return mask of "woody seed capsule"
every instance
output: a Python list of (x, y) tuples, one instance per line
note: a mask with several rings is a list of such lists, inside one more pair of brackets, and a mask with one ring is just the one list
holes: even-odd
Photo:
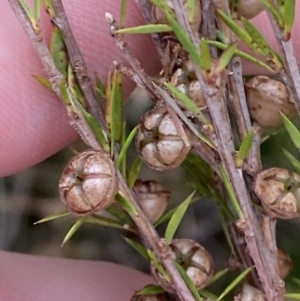
[(259, 173), (255, 181), (254, 188), (255, 192), (261, 200), (264, 207), (269, 215), (284, 219), (289, 219), (294, 218), (300, 216), (300, 175), (282, 168), (270, 168)]
[[(170, 243), (171, 255), (172, 259), (177, 261), (183, 268), (192, 281), (195, 286), (198, 290), (205, 287), (208, 283), (214, 271), (214, 262), (212, 257), (210, 253), (201, 245), (195, 241), (190, 239), (175, 239)], [(170, 281), (156, 270), (152, 263), (151, 268), (152, 274), (163, 288), (170, 293), (174, 293), (175, 291)]]
[(184, 160), (190, 149), (185, 144), (180, 135), (180, 131), (184, 132), (183, 125), (179, 122), (175, 124), (164, 106), (160, 106), (155, 108), (148, 112), (141, 118), (140, 125), (136, 138), (136, 146), (145, 163), (150, 167), (156, 170), (165, 170), (174, 168), (180, 165)]
[(91, 150), (87, 150), (72, 158), (63, 172), (59, 182), (59, 189), (61, 201), (62, 201), (70, 212), (79, 215), (89, 215), (99, 210), (103, 210), (109, 206), (114, 200), (115, 195), (118, 190), (118, 183), (113, 162), (106, 154), (98, 151)]
[(258, 14), (264, 10), (264, 5), (262, 1), (260, 0), (241, 0), (238, 2), (237, 9), (238, 13), (242, 16), (248, 19), (251, 19), (258, 15)]
[(293, 117), (296, 113), (295, 103), (294, 105), (293, 99), (285, 85), (278, 81), (270, 78), (266, 76), (256, 76), (249, 80), (245, 85), (246, 95), (248, 105), (250, 114), (253, 120), (257, 122), (260, 126), (265, 127), (274, 127), (279, 126), (282, 122), (281, 112), (289, 118)]

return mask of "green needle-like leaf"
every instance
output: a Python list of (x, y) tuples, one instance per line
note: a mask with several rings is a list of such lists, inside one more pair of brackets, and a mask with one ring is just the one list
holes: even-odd
[(41, 0), (35, 0), (34, 3), (34, 13), (33, 13), (35, 21), (38, 22), (40, 19), (41, 4)]
[(62, 243), (61, 246), (62, 248), (66, 242), (70, 240), (70, 239), (77, 231), (82, 225), (86, 220), (87, 217), (85, 216), (80, 218), (79, 218), (71, 228), (68, 232), (64, 238)]
[(127, 8), (127, 2), (129, 1), (125, 0), (122, 0), (121, 3), (120, 18), (120, 27), (123, 28), (125, 23), (126, 14)]
[(124, 228), (123, 224), (111, 218), (105, 216), (99, 215), (91, 215), (93, 216), (88, 216), (85, 222), (91, 224), (93, 224), (108, 227), (119, 229), (125, 229), (130, 231), (130, 228)]
[(109, 78), (106, 91), (106, 110), (105, 114), (106, 122), (107, 126), (110, 131), (111, 149), (111, 154), (114, 154), (114, 149), (116, 142), (120, 142), (121, 137), (122, 133), (122, 123), (123, 125), (122, 116), (122, 110), (123, 106), (122, 99), (122, 74), (117, 70), (112, 70), (109, 75)]
[(142, 245), (137, 242), (126, 237), (123, 237), (130, 246), (132, 247), (143, 257), (148, 260), (149, 258), (149, 256), (146, 248)]
[(177, 89), (173, 84), (165, 82), (165, 85), (170, 91), (177, 100), (188, 110), (195, 114), (201, 122), (207, 125), (210, 125), (210, 123), (208, 119), (204, 116), (199, 107), (197, 107), (197, 106), (193, 100), (189, 98), (186, 94)]
[(299, 151), (300, 149), (300, 133), (299, 131), (293, 123), (282, 113), (281, 114), (283, 121), (285, 127), (290, 137), (294, 144), (297, 148)]
[(76, 104), (76, 108), (77, 108), (81, 111), (96, 137), (102, 146), (105, 152), (109, 153), (110, 149), (108, 143), (105, 132), (102, 129), (97, 120), (95, 116), (86, 111), (79, 101), (77, 101)]
[(26, 13), (31, 22), (34, 22), (35, 18), (34, 19), (34, 14), (33, 12), (27, 3), (26, 0), (19, 0), (19, 1)]
[(137, 156), (133, 163), (129, 173), (128, 176), (128, 184), (129, 188), (132, 188), (134, 185), (137, 179), (141, 169), (143, 162), (139, 155)]
[(221, 18), (230, 29), (247, 45), (250, 47), (251, 47), (252, 39), (246, 30), (245, 30), (236, 22), (229, 16), (224, 13), (223, 11), (218, 9), (217, 11)]
[(148, 285), (136, 293), (138, 295), (152, 295), (161, 294), (167, 292), (160, 286), (151, 284), (149, 285)]
[(186, 211), (189, 206), (191, 201), (194, 194), (194, 192), (189, 196), (179, 205), (174, 213), (171, 218), (167, 226), (165, 233), (165, 238), (167, 242), (171, 242), (178, 227)]
[(300, 161), (289, 152), (286, 149), (282, 148), (282, 150), (284, 154), (289, 161), (293, 166), (297, 173), (300, 174)]
[[(290, 299), (295, 300), (300, 300), (300, 293), (285, 293), (284, 296), (286, 299), (287, 300), (292, 300)], [(286, 0), (288, 1), (290, 0)]]
[(183, 267), (177, 262), (175, 260), (175, 265), (179, 273), (183, 279), (187, 286), (190, 290), (194, 296), (196, 300), (201, 301), (202, 299), (199, 293), (191, 279), (187, 274)]
[(189, 54), (194, 63), (201, 67), (202, 64), (200, 56), (197, 49), (189, 38), (184, 30), (178, 23), (169, 11), (166, 11), (166, 16), (169, 24), (173, 30), (174, 33), (180, 42), (182, 46)]
[[(284, 25), (284, 21), (282, 16), (280, 12), (276, 7), (275, 8), (271, 2), (272, 1), (266, 0), (261, 0), (263, 3), (272, 14), (276, 21), (280, 29), (283, 29)], [(288, 0), (284, 2), (288, 2), (291, 0)]]
[(283, 17), (284, 21), (284, 32), (285, 40), (289, 40), (290, 38), (292, 28), (294, 23), (296, 6), (296, 1), (294, 0), (286, 0), (284, 4), (284, 13)]
[(122, 225), (127, 224), (133, 226), (134, 224), (132, 220), (126, 211), (119, 207), (117, 203), (114, 203), (107, 208), (104, 210), (116, 218)]
[(202, 38), (201, 41), (200, 45), (201, 53), (202, 67), (206, 72), (208, 75), (211, 71), (212, 65), (212, 62), (209, 47), (207, 40), (206, 40)]
[(151, 262), (155, 268), (156, 268), (159, 273), (160, 274), (168, 281), (170, 281), (169, 277), (164, 268), (158, 260), (155, 253), (149, 249), (147, 249), (148, 257), (150, 258)]
[(240, 146), (240, 148), (237, 154), (236, 159), (237, 160), (236, 164), (238, 168), (241, 168), (245, 159), (246, 159), (251, 149), (253, 143), (254, 133), (253, 129), (251, 129), (247, 134), (242, 142)]
[(67, 68), (68, 64), (64, 41), (63, 42), (63, 37), (61, 31), (58, 27), (54, 27), (53, 30), (51, 37), (50, 48), (50, 52), (56, 66), (61, 73), (65, 76), (67, 75)]
[(218, 298), (218, 301), (222, 300), (225, 296), (237, 286), (249, 273), (252, 269), (252, 267), (249, 267), (239, 275), (236, 279), (232, 281), (228, 287), (224, 290)]
[(214, 74), (218, 74), (222, 72), (227, 66), (235, 53), (237, 48), (237, 43), (233, 43), (226, 48), (221, 55), (216, 64), (214, 67)]
[(192, 23), (194, 19), (195, 15), (195, 8), (197, 4), (197, 0), (187, 0), (187, 4), (188, 18), (189, 22)]
[(127, 153), (129, 147), (136, 134), (138, 130), (139, 126), (136, 126), (131, 132), (128, 136), (125, 142), (122, 146), (122, 148), (115, 164), (116, 168), (119, 168), (122, 162), (122, 161), (125, 157)]
[(63, 211), (63, 212), (53, 214), (43, 218), (40, 220), (34, 223), (34, 225), (35, 225), (47, 222), (53, 220), (64, 217), (70, 215), (70, 212)]
[(223, 276), (229, 271), (229, 268), (226, 268), (222, 270), (213, 275), (209, 282), (207, 286), (211, 285), (212, 284), (222, 277)]
[(156, 33), (171, 32), (172, 30), (172, 29), (169, 25), (165, 24), (146, 24), (148, 25), (143, 25), (134, 27), (126, 28), (117, 30), (116, 33), (121, 34), (151, 34)]
[(241, 19), (245, 28), (252, 39), (253, 41), (264, 55), (266, 55), (277, 67), (278, 68), (283, 68), (283, 61), (279, 54), (274, 51), (271, 46), (267, 43), (265, 39), (261, 34), (249, 20), (243, 17), (241, 17)]
[(220, 165), (220, 169), (223, 182), (226, 190), (236, 211), (240, 219), (243, 219), (243, 213), (241, 209), (237, 199), (233, 188), (226, 172), (223, 166), (224, 165)]
[[(275, 71), (268, 66), (267, 64), (252, 56), (247, 53), (244, 52), (237, 49), (236, 48), (234, 55), (235, 55), (244, 59), (248, 61), (264, 68), (268, 70), (268, 72), (274, 73)], [(207, 41), (208, 44), (213, 45), (223, 50), (227, 48), (228, 46), (229, 45), (221, 42), (215, 41), (208, 40), (210, 41)]]
[(36, 79), (39, 83), (43, 85), (44, 87), (53, 92), (52, 86), (51, 83), (48, 78), (45, 77), (40, 75), (32, 75), (32, 77)]
[(126, 199), (123, 195), (119, 194), (118, 195), (117, 193), (116, 198), (121, 205), (123, 209), (127, 211), (130, 215), (134, 215), (134, 216), (138, 215), (138, 213), (136, 209), (131, 203), (131, 202)]

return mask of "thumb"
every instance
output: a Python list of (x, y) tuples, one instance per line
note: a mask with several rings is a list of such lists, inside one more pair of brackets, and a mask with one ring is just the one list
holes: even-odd
[[(77, 137), (75, 131), (70, 127), (66, 111), (58, 98), (52, 93), (48, 91), (33, 79), (32, 74), (43, 74), (40, 60), (32, 45), (9, 6), (7, 1), (0, 0), (1, 11), (0, 26), (0, 42), (1, 46), (0, 59), (0, 142), (0, 177), (15, 173), (39, 162), (66, 146)], [(115, 45), (114, 39), (110, 37), (108, 25), (104, 17), (105, 12), (111, 12), (118, 20), (120, 1), (104, 1), (91, 0), (87, 1), (75, 0), (65, 0), (64, 4), (69, 21), (88, 68), (89, 75), (93, 78), (94, 72), (98, 72), (102, 80), (106, 81), (106, 75), (114, 60), (124, 61), (122, 55)], [(149, 36), (136, 36), (126, 38), (133, 53), (146, 71), (150, 73), (159, 69), (159, 61), (154, 47)], [(144, 22), (135, 1), (128, 1), (126, 26), (140, 25)], [(49, 41), (52, 29), (49, 20), (43, 13), (41, 23), (45, 40)], [(127, 94), (132, 87), (128, 83), (126, 87)]]

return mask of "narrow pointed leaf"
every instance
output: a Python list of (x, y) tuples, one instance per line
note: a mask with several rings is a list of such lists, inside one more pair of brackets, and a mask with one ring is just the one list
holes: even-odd
[(149, 284), (151, 285), (148, 285), (136, 293), (138, 295), (152, 295), (161, 294), (166, 292), (161, 286), (157, 285)]
[(237, 199), (233, 188), (226, 172), (223, 166), (224, 165), (220, 165), (220, 169), (223, 182), (226, 190), (236, 211), (240, 219), (243, 219), (243, 213), (241, 209)]
[(124, 144), (123, 146), (122, 144), (122, 148), (115, 164), (116, 168), (119, 168), (122, 161), (127, 154), (128, 149), (136, 134), (139, 127), (140, 126), (136, 126), (131, 132), (128, 136)]
[(60, 29), (58, 27), (54, 27), (53, 30), (51, 37), (50, 48), (50, 52), (56, 66), (61, 73), (65, 76), (66, 76), (67, 72), (67, 68), (68, 64), (66, 52), (62, 34)]
[(150, 259), (152, 263), (159, 273), (160, 274), (167, 280), (170, 281), (169, 277), (166, 272), (164, 268), (158, 260), (154, 252), (149, 249), (147, 249), (148, 256)]
[(132, 247), (143, 257), (148, 260), (149, 258), (149, 256), (146, 248), (142, 245), (137, 242), (126, 237), (123, 237), (130, 246)]
[(208, 286), (212, 284), (225, 275), (229, 270), (229, 268), (226, 268), (222, 270), (217, 272), (217, 273), (213, 275), (209, 282), (207, 286)]
[(39, 83), (43, 85), (44, 87), (53, 92), (52, 86), (50, 81), (48, 80), (49, 79), (40, 75), (32, 75), (32, 77), (36, 79)]
[(122, 0), (121, 3), (120, 18), (120, 27), (123, 28), (125, 23), (126, 14), (127, 8), (127, 2), (129, 1), (125, 0)]
[(150, 34), (157, 33), (170, 32), (173, 30), (172, 29), (169, 25), (165, 24), (146, 24), (148, 25), (143, 25), (132, 27), (120, 29), (116, 31), (116, 33), (121, 34)]
[[(261, 0), (263, 3), (272, 14), (276, 21), (280, 29), (283, 29), (284, 25), (284, 21), (282, 16), (281, 14), (276, 7), (275, 8), (271, 2), (272, 1), (266, 0)], [(290, 0), (286, 1), (284, 2), (289, 2)]]
[(187, 0), (187, 4), (188, 18), (189, 22), (192, 23), (194, 19), (195, 15), (195, 8), (197, 4), (197, 0)]
[(217, 296), (210, 292), (204, 289), (203, 289), (199, 291), (199, 294), (203, 297), (209, 300), (217, 300), (218, 298)]
[(106, 211), (113, 216), (121, 223), (124, 225), (125, 224), (127, 224), (133, 226), (134, 224), (132, 220), (128, 214), (128, 213), (121, 209), (117, 204), (113, 203), (112, 205), (105, 209), (105, 211)]
[(55, 17), (55, 13), (53, 8), (51, 0), (43, 0), (44, 5), (47, 13), (48, 13), (51, 18), (54, 18)]
[(229, 16), (225, 14), (222, 10), (218, 9), (217, 11), (219, 15), (221, 18), (230, 29), (247, 45), (250, 47), (251, 47), (252, 39), (246, 30), (245, 30), (236, 22)]
[(210, 51), (207, 40), (206, 40), (202, 38), (201, 41), (200, 45), (201, 53), (202, 68), (209, 74), (211, 70), (212, 66), (212, 62), (211, 58)]
[(96, 83), (96, 87), (101, 91), (103, 95), (105, 95), (106, 87), (106, 86), (99, 76), (99, 75), (97, 72), (95, 75)]
[(241, 143), (239, 151), (238, 151), (236, 159), (237, 159), (237, 163), (236, 163), (238, 168), (241, 168), (245, 159), (246, 159), (251, 149), (253, 143), (254, 133), (253, 129), (251, 129), (247, 134)]
[(296, 1), (294, 0), (286, 0), (284, 4), (284, 16), (283, 14), (284, 24), (285, 40), (289, 40), (290, 39), (291, 31), (293, 27), (295, 16), (296, 5)]
[(194, 194), (193, 192), (190, 196), (189, 196), (179, 205), (174, 213), (171, 218), (167, 226), (165, 233), (165, 238), (167, 242), (171, 242), (178, 227), (186, 211), (189, 206)]
[(300, 161), (289, 152), (286, 149), (282, 148), (282, 150), (284, 154), (289, 161), (293, 166), (295, 170), (299, 175), (300, 173)]
[[(285, 293), (284, 296), (286, 299), (286, 300), (290, 300), (292, 299), (296, 300), (300, 300), (300, 293)], [(288, 1), (290, 0), (286, 0)]]
[(173, 95), (185, 108), (193, 113), (198, 117), (200, 121), (207, 125), (210, 124), (210, 123), (197, 106), (193, 100), (189, 98), (186, 94), (177, 89), (173, 84), (165, 82), (165, 85), (170, 91)]
[(64, 238), (62, 243), (61, 246), (62, 248), (66, 242), (69, 241), (69, 240), (77, 231), (82, 225), (85, 221), (87, 217), (85, 216), (80, 218), (79, 218), (71, 228), (68, 232)]
[[(268, 66), (267, 64), (256, 58), (252, 56), (245, 52), (236, 49), (234, 55), (235, 55), (248, 61), (264, 68), (268, 70), (268, 72), (274, 73), (275, 71)], [(209, 39), (208, 44), (213, 45), (223, 50), (227, 48), (228, 46), (227, 44), (216, 41), (212, 41), (210, 40)]]
[[(59, 84), (60, 94), (63, 100), (68, 107), (71, 107), (71, 103), (67, 90), (67, 85), (65, 81), (63, 79)], [(74, 109), (73, 110), (74, 112)]]
[(70, 212), (63, 211), (63, 212), (53, 214), (43, 218), (33, 224), (35, 225), (43, 223), (54, 220), (60, 218), (70, 215)]
[(105, 132), (102, 129), (97, 120), (95, 116), (86, 111), (80, 103), (78, 100), (75, 107), (78, 108), (84, 116), (87, 122), (91, 128), (97, 139), (102, 146), (104, 151), (108, 153), (109, 153), (110, 149), (108, 143)]
[(252, 267), (249, 267), (239, 275), (236, 279), (232, 281), (228, 287), (224, 290), (218, 298), (218, 301), (221, 300), (231, 291), (247, 276), (252, 269)]
[(32, 10), (27, 3), (26, 0), (19, 0), (19, 1), (26, 13), (31, 22), (34, 22), (34, 14)]
[[(123, 177), (127, 182), (127, 152), (126, 150), (125, 154), (121, 160), (120, 169)], [(122, 125), (122, 129), (121, 146), (121, 151), (126, 142), (126, 140), (130, 137), (126, 137), (126, 121), (124, 121)], [(120, 154), (119, 155), (120, 157)]]
[(237, 48), (237, 43), (233, 43), (227, 47), (223, 52), (217, 62), (214, 68), (214, 73), (217, 74), (221, 73), (227, 66), (235, 53)]
[(262, 35), (249, 20), (243, 17), (241, 17), (241, 19), (245, 28), (250, 36), (253, 40), (253, 41), (264, 55), (266, 55), (278, 68), (282, 68), (283, 66), (283, 60), (278, 53), (274, 51), (272, 47), (267, 43), (265, 39)]
[(42, 0), (35, 0), (34, 3), (34, 18), (37, 23), (40, 19), (41, 3)]
[(300, 150), (300, 133), (299, 131), (293, 123), (282, 113), (281, 114), (283, 121), (285, 127), (291, 139), (296, 147)]
[(183, 268), (179, 263), (175, 261), (175, 265), (179, 273), (183, 279), (187, 286), (190, 290), (194, 296), (196, 300), (201, 301), (202, 299), (198, 291), (190, 278), (187, 274), (185, 270)]
[(106, 104), (106, 121), (107, 125), (110, 130), (111, 148), (111, 152), (113, 155), (115, 144), (120, 141), (122, 133), (122, 75), (118, 70), (114, 70), (110, 73), (108, 85), (109, 86), (106, 92), (107, 99)]
[(134, 216), (138, 215), (138, 213), (136, 209), (132, 204), (132, 203), (125, 198), (125, 197), (120, 194), (117, 194), (116, 198), (123, 208), (125, 210), (131, 215), (135, 215)]
[(123, 224), (111, 218), (105, 216), (99, 215), (91, 215), (93, 216), (88, 216), (86, 220), (85, 221), (86, 223), (98, 225), (108, 227), (119, 229), (127, 229), (123, 227)]
[(143, 163), (141, 158), (139, 157), (141, 156), (137, 156), (133, 163), (129, 173), (128, 176), (128, 187), (131, 189), (134, 185), (137, 179), (141, 169)]
[(194, 63), (197, 64), (200, 68), (202, 63), (198, 51), (192, 42), (189, 38), (184, 30), (178, 23), (169, 11), (166, 11), (166, 16), (169, 24), (173, 30), (174, 33), (180, 42), (182, 46), (189, 54)]

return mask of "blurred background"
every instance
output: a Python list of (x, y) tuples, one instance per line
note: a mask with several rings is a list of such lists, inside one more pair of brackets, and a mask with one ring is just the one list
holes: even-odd
[[(95, 260), (104, 260), (122, 264), (148, 272), (148, 263), (126, 243), (122, 236), (123, 232), (118, 230), (94, 225), (83, 225), (79, 230), (63, 248), (60, 247), (63, 238), (75, 221), (74, 217), (69, 216), (38, 225), (32, 224), (46, 216), (63, 211), (64, 207), (58, 198), (58, 182), (61, 174), (68, 161), (73, 155), (72, 148), (78, 150), (84, 149), (84, 145), (79, 141), (43, 162), (25, 171), (10, 177), (0, 179), (0, 249), (38, 255)], [(202, 198), (192, 205), (185, 216), (176, 237), (194, 239), (204, 245), (213, 255), (217, 270), (223, 269), (226, 265), (230, 255), (230, 251), (228, 247), (220, 225), (220, 219), (216, 205), (212, 200)], [(182, 201), (190, 194), (191, 190), (185, 183), (186, 176), (182, 168), (166, 172), (154, 172), (144, 166), (141, 173), (141, 180), (148, 180), (155, 179), (172, 192), (170, 208), (174, 207)], [(295, 266), (290, 277), (300, 278), (300, 255), (298, 241), (300, 241), (300, 231), (299, 219), (278, 222), (278, 230), (277, 234), (279, 247), (291, 256)], [(267, 140), (262, 146), (262, 156), (264, 168), (273, 167), (285, 167), (291, 169), (279, 146), (283, 146), (300, 159), (299, 153), (292, 144), (286, 132), (282, 130), (279, 134)], [(143, 91), (135, 91), (125, 105), (125, 117), (128, 121), (128, 126), (133, 127), (151, 104), (146, 95)], [(137, 155), (133, 146), (128, 159), (130, 165)], [(158, 228), (161, 235), (164, 231), (165, 224)]]

